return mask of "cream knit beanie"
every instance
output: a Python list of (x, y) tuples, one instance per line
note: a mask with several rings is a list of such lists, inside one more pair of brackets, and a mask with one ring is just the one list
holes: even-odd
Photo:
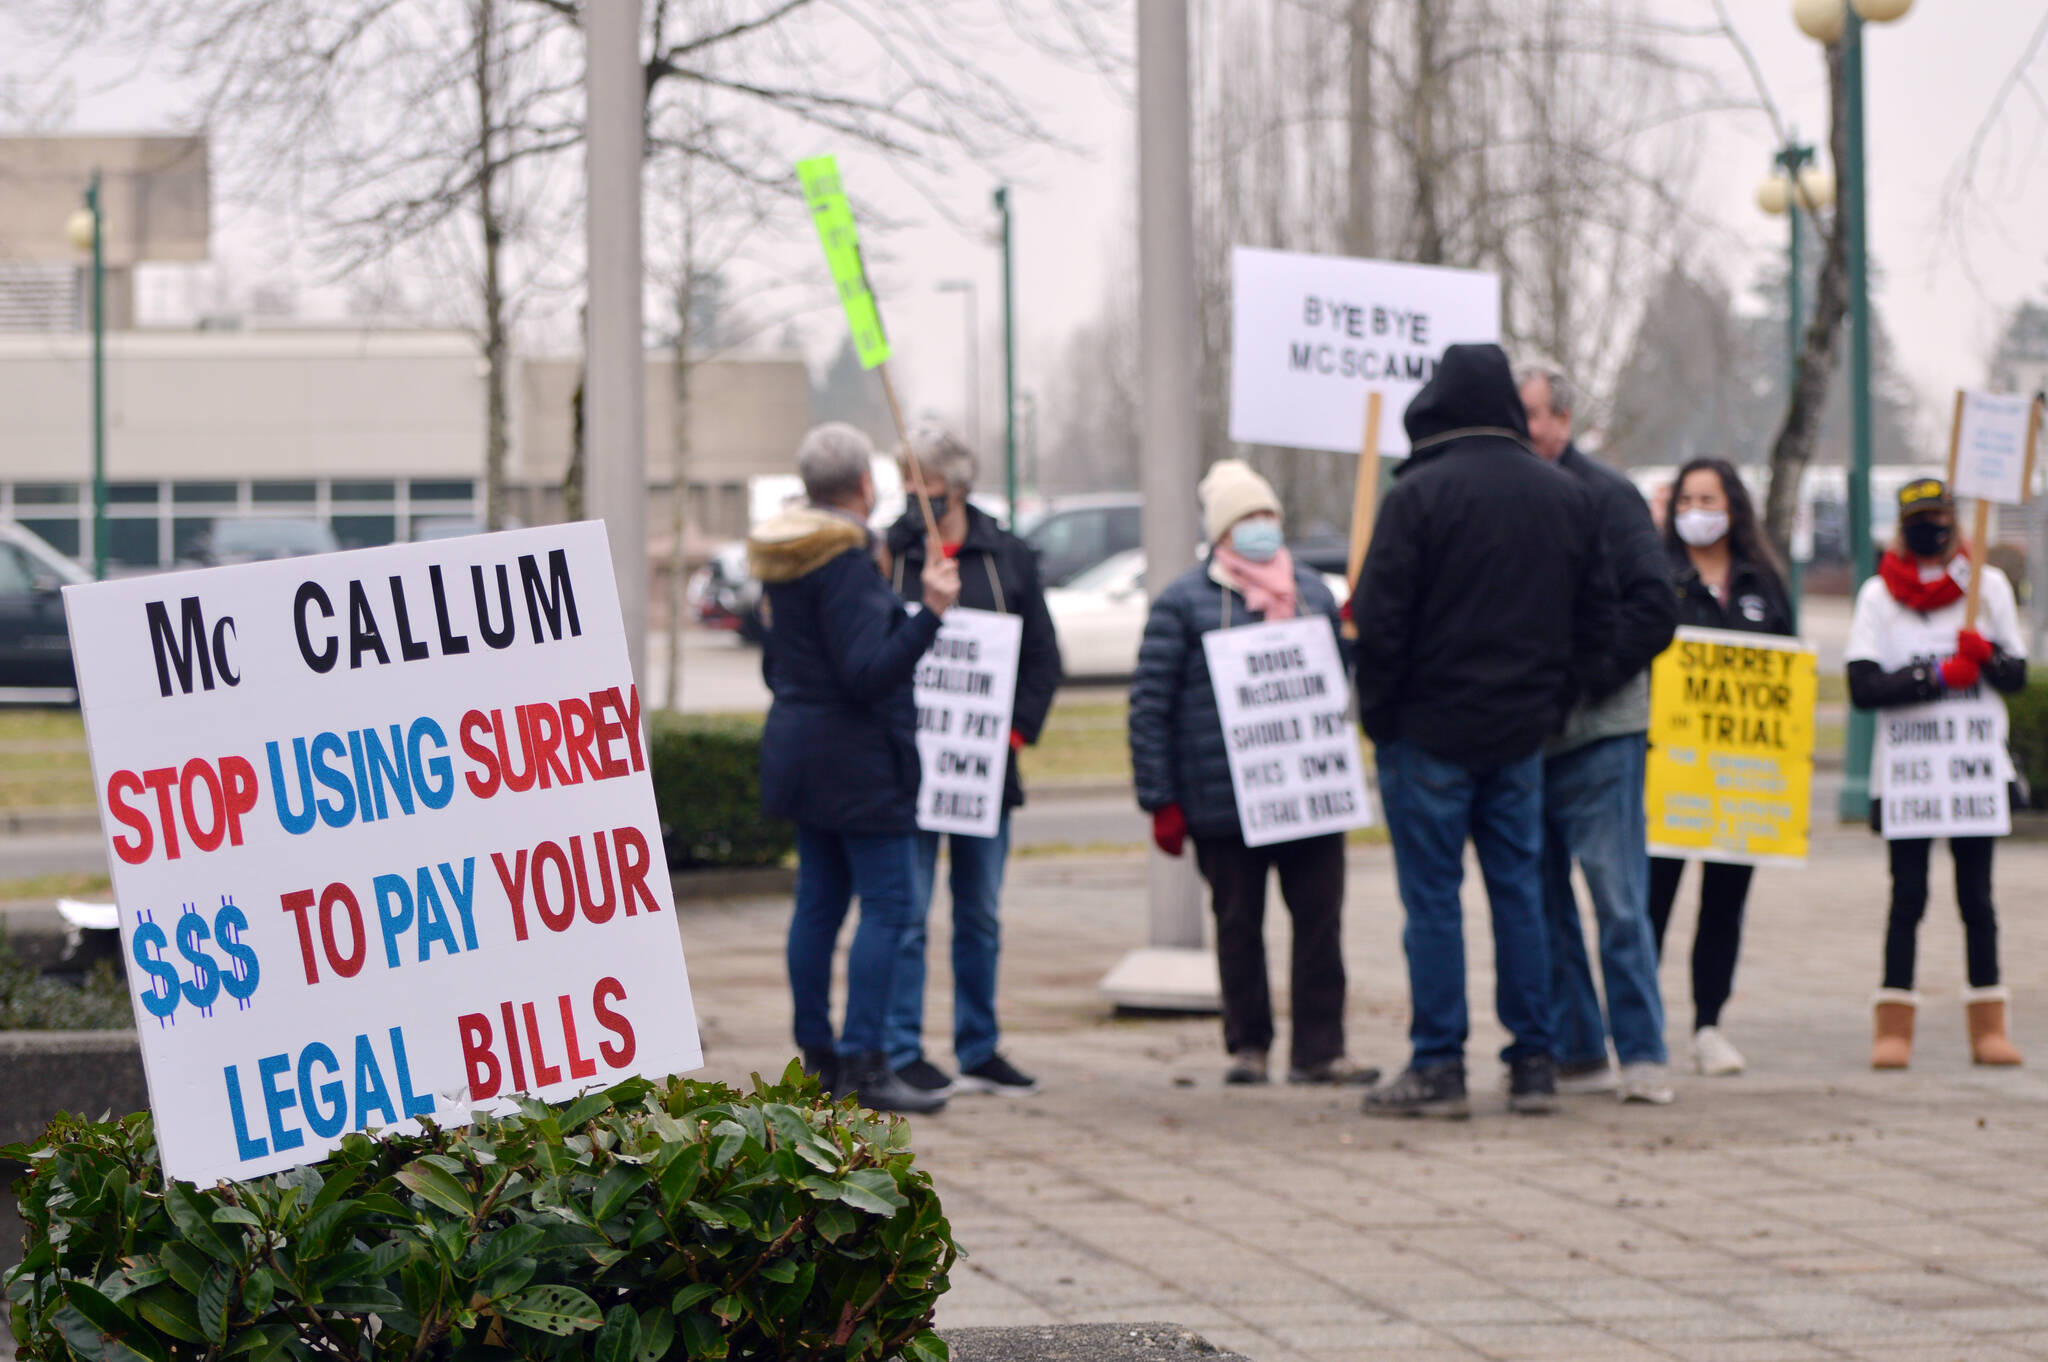
[(1253, 512), (1266, 511), (1278, 516), (1281, 512), (1281, 506), (1270, 484), (1241, 459), (1223, 459), (1213, 464), (1197, 488), (1203, 510), (1205, 533), (1210, 546), (1217, 545), (1236, 522)]

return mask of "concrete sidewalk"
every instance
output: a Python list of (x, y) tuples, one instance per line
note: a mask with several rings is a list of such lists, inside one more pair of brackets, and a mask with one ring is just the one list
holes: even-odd
[[(966, 1252), (939, 1317), (943, 1326), (1152, 1319), (1181, 1322), (1254, 1359), (1693, 1359), (1738, 1362), (1863, 1358), (1879, 1362), (2007, 1362), (2048, 1356), (2048, 936), (2037, 913), (2048, 885), (2048, 846), (2001, 846), (1997, 880), (2018, 1040), (2037, 1066), (2016, 1072), (1973, 1072), (1962, 1037), (1960, 934), (1944, 869), (1922, 935), (1922, 1041), (1912, 1073), (1880, 1076), (1867, 1070), (1867, 1004), (1879, 961), (1886, 883), (1883, 847), (1865, 833), (1830, 832), (1807, 870), (1758, 874), (1737, 994), (1723, 1021), (1753, 1068), (1732, 1081), (1681, 1076), (1672, 1108), (1623, 1108), (1608, 1098), (1574, 1098), (1556, 1118), (1510, 1118), (1498, 1090), (1488, 937), (1474, 873), (1467, 889), (1476, 1118), (1465, 1124), (1366, 1122), (1353, 1095), (1284, 1087), (1224, 1090), (1216, 1022), (1113, 1020), (1094, 995), (1096, 981), (1143, 932), (1143, 862), (1137, 858), (1019, 860), (1005, 907), (1004, 1007), (1011, 1055), (1046, 1084), (1036, 1099), (965, 1098), (914, 1130)], [(681, 923), (714, 1077), (779, 1066), (791, 1055), (781, 952), (787, 905), (755, 902), (688, 909)], [(1354, 849), (1347, 929), (1353, 1054), (1392, 1069), (1404, 1059), (1405, 981), (1389, 853)], [(1684, 956), (1693, 928), (1689, 877), (1664, 977), (1678, 1047), (1691, 1018)], [(945, 912), (935, 914), (930, 1037), (946, 1036)], [(1284, 913), (1275, 908), (1272, 942), (1284, 960)]]

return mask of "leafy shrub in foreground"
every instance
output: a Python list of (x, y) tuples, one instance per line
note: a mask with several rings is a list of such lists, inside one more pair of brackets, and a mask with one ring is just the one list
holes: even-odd
[(945, 1347), (928, 1328), (956, 1251), (928, 1176), (913, 1167), (906, 1127), (851, 1104), (823, 1104), (816, 1085), (793, 1066), (780, 1083), (748, 1093), (688, 1079), (632, 1080), (558, 1108), (529, 1100), (516, 1115), (381, 1141), (355, 1135), (322, 1163), (215, 1189), (163, 1180), (147, 1113), (106, 1124), (59, 1116), (39, 1143), (0, 1150), (30, 1168), (19, 1189), (28, 1256), (4, 1281), (14, 1335), (26, 1357), (121, 1362), (214, 1359), (598, 1358), (598, 1362), (741, 1358), (945, 1359)]

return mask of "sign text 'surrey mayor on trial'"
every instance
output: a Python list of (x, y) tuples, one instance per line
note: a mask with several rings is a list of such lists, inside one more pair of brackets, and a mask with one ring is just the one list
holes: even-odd
[(520, 1092), (551, 1100), (631, 1076), (694, 1070), (701, 1055), (605, 533), (587, 523), (67, 588), (66, 603), (149, 1089), (166, 1174), (201, 1182), (258, 1175), (320, 1158), (349, 1132), (433, 1120), (456, 1125)]

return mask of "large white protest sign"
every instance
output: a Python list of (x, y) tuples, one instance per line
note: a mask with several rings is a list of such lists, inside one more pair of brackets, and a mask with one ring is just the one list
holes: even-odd
[(927, 831), (993, 838), (1000, 825), (1022, 631), (1020, 616), (956, 607), (945, 615), (944, 624), (917, 671), (915, 683), (922, 779), (918, 805), (918, 825)]
[(1256, 846), (1349, 830), (1372, 822), (1357, 737), (1347, 717), (1348, 683), (1328, 619), (1318, 616), (1211, 631), (1202, 638), (1231, 763), (1231, 772), (1245, 844)]
[(1956, 439), (1953, 495), (2012, 505), (2024, 503), (2027, 491), (2029, 418), (2033, 400), (2016, 396), (1975, 392), (1960, 393), (1960, 417)]
[(1887, 840), (1945, 837), (2004, 836), (2011, 831), (2008, 783), (2014, 773), (2006, 747), (2007, 715), (2001, 700), (1974, 687), (1970, 692), (1925, 704), (1884, 710), (1878, 717), (1875, 782), (1882, 794), (1881, 827)]
[(1431, 374), (1450, 343), (1499, 341), (1500, 285), (1496, 275), (1467, 270), (1239, 247), (1232, 251), (1233, 315), (1230, 438), (1236, 442), (1359, 454), (1367, 391), (1377, 388), (1392, 418), (1381, 422), (1381, 452), (1400, 456), (1408, 450), (1400, 415)]
[(606, 536), (591, 523), (69, 587), (65, 599), (161, 1157), (167, 1175), (199, 1181), (249, 1177), (317, 1159), (353, 1130), (465, 1123), (472, 1108), (503, 1108), (515, 1092), (555, 1101), (633, 1075), (665, 1075), (698, 1067), (701, 1057)]

